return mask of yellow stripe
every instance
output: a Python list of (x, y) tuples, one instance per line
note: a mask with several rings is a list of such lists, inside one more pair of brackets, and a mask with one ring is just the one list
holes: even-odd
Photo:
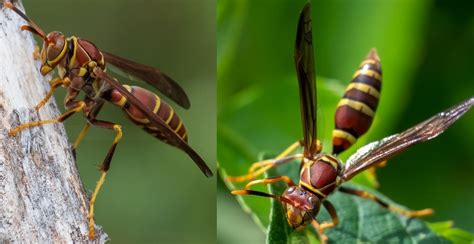
[(72, 37), (71, 38), (73, 42), (73, 49), (74, 49), (72, 57), (70, 58), (69, 65), (69, 69), (72, 69), (73, 67), (74, 62), (75, 62), (77, 51), (77, 45), (78, 47), (77, 38), (74, 36)]
[(153, 110), (153, 114), (154, 113), (156, 114), (158, 111), (160, 107), (161, 103), (161, 102), (160, 98), (156, 95), (155, 96), (155, 106)]
[[(121, 107), (123, 107), (127, 101), (126, 97), (124, 96), (122, 96), (120, 100), (117, 102), (115, 104)], [(122, 85), (126, 90), (130, 92), (131, 90), (131, 88), (127, 85)], [(130, 116), (138, 121), (141, 119), (137, 119), (133, 117), (130, 114)]]
[[(304, 162), (305, 162), (301, 170), (301, 172), (306, 172), (307, 175), (306, 178), (307, 179), (311, 180), (311, 169), (312, 165), (316, 163), (316, 161), (314, 160), (310, 160), (305, 158), (303, 158), (308, 160), (304, 160)], [(300, 181), (300, 184), (302, 184), (309, 189), (315, 192), (322, 194), (320, 191), (315, 188), (310, 184), (305, 183), (307, 182)], [(302, 178), (301, 175), (300, 178)]]
[(158, 131), (158, 128), (153, 126), (147, 126), (147, 129), (154, 131)]
[(356, 71), (352, 78), (354, 79), (355, 78), (360, 75), (366, 75), (370, 77), (372, 77), (380, 81), (381, 81), (381, 75), (376, 71), (369, 69), (360, 69)]
[(351, 134), (346, 132), (342, 130), (336, 129), (334, 129), (333, 132), (333, 138), (336, 137), (345, 139), (351, 143), (352, 144), (354, 144), (356, 142), (357, 138), (356, 138), (352, 135)]
[(369, 85), (363, 83), (355, 82), (351, 82), (345, 91), (347, 92), (348, 91), (352, 89), (356, 89), (365, 93), (367, 93), (371, 95), (376, 98), (379, 98), (380, 96), (380, 95), (379, 91), (375, 88)]
[(100, 65), (101, 66), (105, 65), (105, 61), (104, 56), (100, 51), (101, 57), (101, 59), (99, 63)]
[(166, 121), (167, 124), (169, 124), (169, 123), (173, 117), (174, 113), (173, 109), (171, 107), (170, 110), (170, 114), (167, 120)]
[(372, 59), (367, 59), (363, 61), (360, 65), (360, 67), (361, 67), (367, 64), (372, 64), (374, 65), (378, 63), (376, 60)]
[(49, 60), (47, 61), (48, 65), (51, 65), (55, 63), (59, 62), (60, 59), (63, 58), (66, 52), (68, 44), (68, 42), (69, 41), (65, 40), (63, 48), (59, 54), (56, 58), (50, 61)]
[(178, 127), (173, 131), (178, 132), (180, 128), (181, 128), (183, 124), (182, 121), (180, 121)]
[(341, 100), (337, 106), (337, 107), (341, 107), (342, 106), (347, 105), (354, 109), (363, 113), (371, 117), (375, 116), (374, 115), (374, 111), (369, 107), (365, 104), (361, 102), (345, 98), (343, 99), (341, 99)]
[(125, 96), (122, 96), (120, 100), (117, 102), (115, 104), (121, 107), (125, 107), (124, 106), (127, 101), (127, 100)]
[(150, 121), (146, 118), (140, 119), (142, 118), (136, 118), (129, 114), (130, 117), (134, 120), (140, 123), (145, 124), (145, 125), (150, 123)]
[(82, 67), (79, 69), (79, 73), (78, 76), (82, 76), (81, 77), (85, 75), (87, 73), (87, 69)]
[(326, 162), (330, 163), (337, 171), (338, 167), (338, 162), (336, 161), (332, 158), (327, 156), (324, 156), (320, 158), (325, 162)]
[[(129, 113), (128, 114), (131, 118), (137, 122), (144, 124), (149, 124), (150, 122), (148, 118), (137, 118), (133, 116)], [(126, 85), (122, 85), (127, 91), (131, 93), (132, 89), (130, 86)], [(121, 99), (122, 100), (118, 102), (120, 102), (123, 100)]]
[(131, 87), (127, 85), (122, 85), (127, 91), (131, 92)]
[(184, 139), (187, 137), (187, 131), (185, 131), (185, 132), (182, 136), (181, 138)]
[(312, 186), (306, 183), (307, 182), (300, 181), (299, 183), (300, 187), (303, 186), (308, 189), (314, 193), (315, 193), (323, 197), (323, 198), (327, 196), (320, 191), (316, 189)]

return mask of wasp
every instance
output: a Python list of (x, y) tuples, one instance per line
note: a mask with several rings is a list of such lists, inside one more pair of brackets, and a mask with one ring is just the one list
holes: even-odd
[[(34, 22), (10, 2), (5, 2), (4, 6), (12, 10), (24, 19), (28, 23), (20, 28), (34, 33), (43, 40), (42, 49), (35, 54), (41, 59), (40, 73), (44, 76), (56, 69), (59, 77), (50, 81), (51, 88), (47, 94), (34, 108), (38, 110), (47, 103), (56, 88), (63, 86), (67, 91), (64, 103), (67, 111), (56, 118), (25, 123), (9, 130), (9, 136), (16, 136), (21, 130), (40, 125), (63, 122), (75, 113), (83, 112), (87, 122), (72, 146), (74, 151), (86, 134), (91, 126), (114, 130), (116, 134), (113, 143), (110, 147), (107, 154), (100, 167), (101, 175), (91, 196), (89, 206), (89, 239), (93, 239), (95, 234), (94, 207), (98, 193), (104, 182), (112, 160), (116, 147), (122, 136), (121, 125), (112, 122), (96, 119), (105, 102), (109, 102), (121, 108), (127, 118), (150, 134), (158, 139), (187, 153), (205, 175), (210, 178), (213, 174), (204, 161), (189, 145), (187, 131), (182, 121), (170, 105), (153, 92), (137, 86), (123, 85), (106, 73), (106, 66), (110, 64), (148, 83), (182, 107), (186, 109), (190, 108), (190, 102), (183, 88), (170, 77), (155, 68), (132, 61), (98, 49), (92, 42), (76, 36), (67, 37), (60, 32), (54, 31), (47, 34)], [(82, 91), (85, 95), (83, 99), (77, 98)]]
[[(302, 10), (298, 22), (294, 57), (299, 85), (300, 105), (303, 133), (303, 140), (294, 143), (275, 158), (254, 163), (250, 168), (248, 174), (240, 176), (228, 176), (227, 181), (238, 182), (250, 181), (243, 190), (233, 190), (232, 195), (253, 195), (274, 198), (281, 202), (285, 211), (288, 224), (295, 230), (301, 230), (310, 224), (314, 227), (322, 242), (329, 240), (323, 230), (337, 226), (339, 221), (335, 208), (327, 198), (333, 192), (338, 191), (374, 201), (382, 207), (408, 217), (421, 217), (433, 214), (433, 209), (426, 209), (415, 211), (405, 210), (389, 204), (370, 193), (362, 190), (352, 189), (341, 185), (358, 174), (369, 168), (382, 163), (399, 153), (417, 144), (434, 138), (439, 135), (470, 109), (474, 103), (474, 96), (400, 133), (392, 135), (366, 145), (359, 149), (344, 163), (336, 156), (343, 152), (356, 142), (358, 138), (367, 132), (373, 120), (380, 96), (382, 81), (382, 74), (380, 58), (376, 49), (372, 49), (360, 65), (354, 75), (337, 107), (335, 115), (335, 128), (332, 134), (332, 153), (322, 153), (322, 145), (317, 138), (316, 93), (315, 70), (312, 37), (311, 5), (307, 3)], [(286, 175), (253, 180), (268, 170), (295, 161), (300, 161), (300, 179), (296, 185), (291, 178)], [(278, 195), (252, 190), (252, 186), (260, 184), (270, 184), (284, 181), (288, 186), (282, 195)], [(319, 223), (316, 218), (322, 204), (331, 215), (331, 221)], [(302, 147), (303, 153), (292, 153)]]

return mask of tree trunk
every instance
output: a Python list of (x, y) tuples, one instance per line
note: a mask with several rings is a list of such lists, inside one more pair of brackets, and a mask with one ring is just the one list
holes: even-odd
[[(1, 8), (0, 13), (0, 178), (0, 242), (55, 243), (84, 242), (88, 240), (88, 222), (87, 218), (88, 210), (88, 199), (78, 173), (63, 124), (56, 124), (33, 127), (22, 131), (15, 137), (10, 137), (7, 132), (15, 126), (26, 122), (58, 117), (59, 112), (53, 98), (38, 112), (33, 108), (45, 95), (49, 88), (48, 77), (42, 77), (39, 71), (40, 62), (33, 60), (33, 54), (35, 42), (30, 32), (20, 30), (20, 26), (26, 24), (13, 10)], [(97, 226), (95, 243), (104, 243), (107, 239), (107, 235)]]

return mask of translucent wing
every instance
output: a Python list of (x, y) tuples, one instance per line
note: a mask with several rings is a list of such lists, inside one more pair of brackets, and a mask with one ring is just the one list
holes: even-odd
[(212, 172), (201, 157), (184, 141), (163, 121), (154, 113), (150, 110), (141, 102), (127, 90), (119, 83), (115, 80), (109, 76), (102, 70), (99, 68), (94, 68), (94, 74), (98, 77), (106, 82), (114, 88), (118, 90), (122, 95), (126, 97), (128, 102), (135, 105), (142, 113), (146, 114), (151, 124), (166, 138), (168, 143), (175, 146), (179, 148), (188, 154), (205, 175), (208, 177), (212, 176)]
[(117, 56), (108, 52), (102, 51), (105, 58), (106, 62), (113, 65), (127, 73), (144, 81), (153, 86), (157, 89), (162, 93), (171, 99), (184, 108), (188, 109), (190, 106), (190, 101), (182, 87), (176, 82), (168, 76), (156, 68), (141, 64), (135, 62), (122, 57)]
[(445, 111), (441, 112), (425, 121), (401, 133), (390, 136), (378, 141), (369, 144), (361, 148), (348, 159), (346, 163), (343, 179), (347, 181), (359, 173), (372, 166), (388, 159), (408, 148), (414, 145), (434, 138), (443, 132), (471, 108), (474, 103), (474, 97), (472, 97)]
[(307, 157), (312, 157), (316, 152), (317, 143), (316, 142), (316, 100), (316, 88), (314, 62), (312, 39), (311, 10), (311, 6), (308, 2), (301, 12), (298, 24), (295, 49), (295, 61), (297, 74), (299, 82), (300, 105), (304, 137), (304, 155)]

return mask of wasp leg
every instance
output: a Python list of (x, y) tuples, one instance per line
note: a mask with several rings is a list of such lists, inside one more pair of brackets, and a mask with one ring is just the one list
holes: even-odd
[(238, 176), (228, 176), (226, 179), (230, 182), (240, 182), (249, 181), (262, 174), (271, 168), (276, 167), (289, 162), (295, 159), (302, 158), (302, 154), (297, 154), (293, 156), (287, 157), (287, 156), (299, 147), (301, 146), (301, 140), (292, 144), (275, 158), (274, 159), (264, 160), (259, 162), (253, 163), (246, 175)]
[(342, 192), (354, 195), (363, 198), (368, 199), (374, 201), (384, 208), (386, 208), (391, 211), (411, 218), (414, 217), (422, 217), (432, 215), (434, 211), (432, 211), (434, 210), (429, 208), (416, 211), (411, 211), (402, 209), (398, 207), (391, 205), (387, 203), (370, 193), (365, 191), (357, 190), (344, 187), (340, 187), (339, 190)]
[(326, 200), (322, 202), (324, 206), (329, 213), (331, 217), (332, 221), (330, 222), (322, 222), (320, 226), (323, 231), (326, 229), (335, 227), (339, 222), (339, 218), (338, 218), (336, 210), (332, 204), (328, 201)]
[(321, 244), (326, 244), (328, 240), (328, 238), (326, 234), (325, 234), (323, 229), (319, 223), (316, 219), (313, 219), (313, 221), (311, 223), (317, 234), (318, 234), (319, 238)]
[(320, 239), (321, 244), (322, 243), (327, 243), (328, 239), (327, 235), (324, 233), (325, 229), (332, 228), (336, 226), (339, 222), (339, 218), (338, 218), (336, 210), (332, 204), (328, 201), (326, 200), (322, 202), (324, 206), (329, 213), (331, 217), (332, 221), (330, 222), (324, 222), (320, 224), (315, 218), (312, 222), (312, 225), (317, 233)]
[(72, 146), (72, 152), (74, 156), (75, 159), (76, 157), (76, 150), (80, 143), (81, 143), (85, 136), (88, 132), (91, 126), (91, 120), (95, 120), (98, 114), (101, 110), (103, 106), (104, 102), (103, 100), (94, 100), (93, 104), (92, 102), (92, 107), (86, 112), (86, 116), (88, 121), (80, 132)]
[(37, 121), (26, 123), (18, 126), (12, 129), (8, 132), (10, 136), (15, 136), (22, 130), (31, 127), (39, 126), (41, 125), (53, 123), (61, 123), (72, 115), (76, 113), (81, 111), (87, 105), (82, 101), (78, 101), (76, 106), (71, 109), (67, 111), (56, 119), (52, 119)]
[(73, 145), (73, 150), (74, 152), (84, 138), (91, 126), (91, 124), (87, 123), (86, 123), (82, 130), (80, 132), (75, 141)]
[[(291, 153), (297, 148), (300, 146), (301, 146), (301, 141), (297, 141), (299, 142), (296, 142), (291, 145), (276, 157), (275, 159), (280, 159), (284, 157), (285, 157)], [(260, 162), (259, 162), (252, 164), (252, 165), (249, 169), (249, 174), (253, 173), (254, 172), (260, 167), (261, 167), (265, 166), (269, 164), (268, 160)]]
[(281, 181), (282, 181), (286, 182), (288, 186), (295, 186), (294, 182), (287, 176), (276, 176), (278, 177), (274, 177), (256, 180), (249, 182), (245, 187), (245, 189), (249, 189), (253, 186), (259, 184), (263, 184), (265, 185), (275, 183)]
[(99, 181), (97, 183), (89, 203), (89, 213), (88, 217), (89, 221), (89, 239), (93, 241), (95, 234), (94, 207), (98, 194), (103, 184), (104, 184), (108, 169), (109, 171), (111, 161), (117, 145), (120, 140), (122, 136), (122, 131), (121, 126), (111, 122), (104, 121), (93, 119), (92, 118), (89, 122), (93, 125), (104, 128), (111, 129), (115, 129), (116, 133), (112, 146), (110, 147), (106, 156), (102, 163), (100, 168), (101, 174)]
[(230, 182), (240, 182), (253, 180), (256, 177), (262, 174), (271, 168), (280, 166), (281, 165), (290, 162), (294, 160), (303, 158), (303, 154), (296, 154), (294, 155), (278, 159), (274, 159), (266, 160), (256, 163), (263, 165), (264, 166), (257, 170), (246, 175), (240, 176), (228, 176), (227, 179)]
[(48, 100), (52, 97), (54, 90), (58, 87), (62, 85), (66, 86), (69, 85), (70, 81), (68, 78), (63, 79), (57, 78), (50, 81), (50, 89), (45, 97), (35, 106), (35, 110), (38, 110), (47, 103)]

